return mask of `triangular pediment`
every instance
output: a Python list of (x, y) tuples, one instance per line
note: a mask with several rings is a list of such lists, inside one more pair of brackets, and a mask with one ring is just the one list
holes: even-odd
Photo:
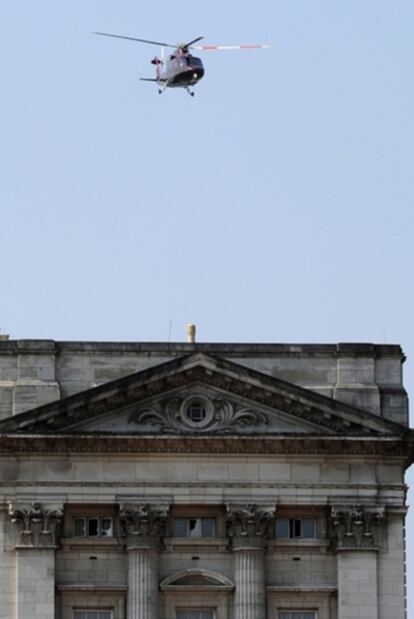
[(139, 402), (134, 402), (115, 413), (111, 411), (107, 414), (74, 425), (77, 431), (90, 432), (133, 433), (137, 432), (147, 434), (158, 432), (166, 434), (228, 434), (237, 433), (242, 435), (275, 433), (280, 434), (313, 433), (321, 431), (321, 427), (310, 420), (298, 419), (280, 409), (276, 410), (246, 397), (241, 397), (221, 388), (215, 388), (198, 380), (187, 385)]
[(308, 390), (217, 357), (197, 353), (162, 364), (4, 420), (0, 424), (0, 433), (41, 434), (62, 433), (81, 436), (94, 434), (127, 435), (251, 435), (376, 436), (399, 436), (406, 430), (400, 425)]

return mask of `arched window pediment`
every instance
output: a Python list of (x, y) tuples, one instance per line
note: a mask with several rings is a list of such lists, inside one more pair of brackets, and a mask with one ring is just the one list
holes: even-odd
[(218, 573), (209, 570), (201, 569), (189, 569), (171, 575), (162, 581), (160, 585), (161, 590), (165, 591), (172, 590), (176, 591), (178, 590), (195, 589), (229, 591), (234, 590), (234, 583), (226, 577)]

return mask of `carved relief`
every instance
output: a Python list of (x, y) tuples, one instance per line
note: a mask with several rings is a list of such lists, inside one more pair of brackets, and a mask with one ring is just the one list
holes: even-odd
[(120, 519), (124, 534), (127, 538), (128, 549), (159, 549), (161, 544), (161, 538), (164, 533), (169, 507), (168, 505), (152, 505), (148, 503), (142, 503), (134, 505), (122, 505), (120, 509)]
[(9, 514), (12, 523), (16, 525), (19, 538), (18, 545), (37, 548), (48, 547), (46, 548), (55, 547), (60, 536), (61, 526), (63, 514), (62, 510), (44, 508), (39, 502), (33, 502), (29, 508), (17, 507), (10, 503), (9, 506)]
[(129, 422), (145, 425), (153, 425), (163, 432), (168, 433), (184, 432), (227, 433), (234, 431), (237, 427), (261, 425), (267, 425), (269, 421), (268, 416), (262, 412), (245, 407), (221, 398), (208, 398), (203, 395), (196, 394), (185, 398), (172, 398), (151, 406), (143, 407), (130, 415)]
[(246, 505), (227, 505), (226, 509), (227, 527), (228, 536), (232, 539), (233, 550), (248, 548), (262, 548), (270, 534), (272, 525), (275, 517), (276, 506), (258, 506), (254, 504)]
[(338, 549), (351, 549), (376, 548), (378, 544), (378, 535), (379, 527), (384, 517), (384, 508), (380, 507), (365, 507), (361, 505), (356, 506), (342, 507), (333, 507), (331, 511), (331, 524), (332, 534)]

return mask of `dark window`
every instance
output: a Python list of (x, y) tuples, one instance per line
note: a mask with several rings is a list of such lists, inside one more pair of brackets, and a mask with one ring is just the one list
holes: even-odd
[(215, 518), (195, 517), (197, 518), (175, 518), (175, 537), (205, 538), (215, 537), (216, 522)]
[(73, 519), (73, 533), (74, 537), (113, 537), (113, 521), (111, 517), (78, 517)]
[(197, 609), (184, 609), (182, 610), (177, 610), (176, 615), (176, 619), (214, 619), (214, 609), (203, 609), (205, 610)]
[(194, 422), (198, 423), (202, 421), (206, 418), (207, 412), (205, 407), (202, 402), (195, 401), (187, 406), (186, 410), (186, 414), (189, 419)]
[(97, 518), (88, 518), (87, 521), (87, 534), (89, 537), (98, 536), (99, 532), (99, 519)]
[(73, 619), (113, 619), (112, 611), (104, 610), (106, 611), (100, 610), (75, 610), (73, 613)]
[(316, 619), (316, 613), (313, 611), (279, 611), (278, 615), (278, 619)]
[(279, 518), (276, 521), (276, 538), (299, 539), (311, 539), (316, 537), (316, 519), (298, 518), (291, 519)]

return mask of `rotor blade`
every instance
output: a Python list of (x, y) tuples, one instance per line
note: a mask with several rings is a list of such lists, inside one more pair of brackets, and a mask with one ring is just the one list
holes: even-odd
[(175, 45), (148, 40), (133, 37), (115, 34), (103, 32), (94, 32), (94, 34), (111, 37), (116, 38), (124, 39), (128, 40), (150, 44), (154, 44), (154, 45), (167, 47), (176, 48), (176, 45)]
[(262, 44), (254, 44), (252, 45), (218, 45), (194, 46), (195, 49), (205, 51), (216, 51), (229, 50), (260, 49), (258, 48), (266, 49), (270, 48), (270, 45)]
[(188, 43), (184, 45), (183, 45), (179, 47), (187, 48), (191, 47), (195, 43), (196, 43), (204, 38), (204, 36), (199, 36)]

